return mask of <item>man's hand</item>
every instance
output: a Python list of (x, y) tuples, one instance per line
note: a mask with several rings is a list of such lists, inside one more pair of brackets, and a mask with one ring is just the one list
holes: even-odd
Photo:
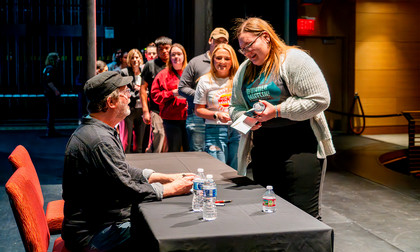
[(163, 198), (167, 197), (185, 194), (190, 193), (193, 183), (194, 176), (187, 176), (180, 178), (173, 181), (174, 182), (167, 183), (163, 185)]
[(149, 178), (149, 183), (153, 183), (158, 182), (162, 184), (165, 184), (170, 183), (176, 180), (179, 180), (184, 178), (188, 179), (193, 178), (190, 180), (194, 179), (195, 175), (194, 173), (181, 173), (171, 174), (157, 173), (155, 172), (154, 174), (153, 172)]
[(189, 193), (192, 187), (195, 174), (193, 173), (180, 173), (172, 174), (156, 173), (152, 173), (149, 178), (149, 183), (153, 183), (158, 182), (163, 184), (163, 197), (167, 197), (185, 194)]

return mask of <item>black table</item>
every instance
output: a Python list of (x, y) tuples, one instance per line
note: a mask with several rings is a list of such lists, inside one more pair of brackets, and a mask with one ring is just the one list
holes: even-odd
[(262, 198), (265, 188), (255, 184), (246, 177), (238, 176), (233, 169), (206, 153), (188, 152), (181, 153), (143, 154), (127, 154), (127, 161), (136, 167), (143, 168), (150, 168), (160, 172), (168, 173), (181, 172), (196, 172), (197, 168), (204, 168), (205, 174), (213, 174), (218, 188), (217, 200), (233, 200), (223, 206), (217, 206), (218, 216), (216, 220), (207, 222), (202, 220), (202, 214), (191, 211), (192, 195), (179, 196), (165, 199), (160, 202), (150, 202), (140, 204), (140, 211), (151, 232), (151, 238), (160, 251), (333, 251), (333, 232), (332, 228), (314, 218), (281, 198), (277, 196), (277, 212), (270, 214), (262, 213)]

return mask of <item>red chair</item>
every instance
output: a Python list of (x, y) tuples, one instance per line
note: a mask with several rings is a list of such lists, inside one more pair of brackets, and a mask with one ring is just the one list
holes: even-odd
[[(50, 234), (46, 219), (41, 202), (39, 201), (40, 196), (32, 180), (33, 173), (28, 169), (18, 169), (9, 179), (5, 186), (19, 231), (26, 251), (38, 251), (43, 252), (48, 251), (50, 238)], [(68, 251), (64, 246), (64, 241), (59, 237), (54, 244), (53, 251)], [(36, 194), (34, 198), (34, 193)]]
[[(34, 185), (34, 189), (39, 199), (42, 208), (44, 204), (44, 200), (38, 176), (36, 170), (29, 154), (25, 147), (19, 144), (13, 151), (8, 158), (11, 163), (14, 170), (19, 170), (17, 169), (23, 168), (27, 169), (29, 174), (30, 174), (29, 178)], [(56, 200), (50, 202), (47, 204), (46, 217), (48, 225), (49, 230), (51, 234), (57, 234), (61, 233), (63, 219), (64, 217), (64, 200)]]

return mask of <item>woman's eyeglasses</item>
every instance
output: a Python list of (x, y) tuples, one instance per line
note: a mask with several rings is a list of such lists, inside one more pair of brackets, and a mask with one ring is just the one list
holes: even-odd
[(256, 41), (264, 32), (263, 30), (262, 32), (260, 32), (254, 40), (243, 48), (240, 48), (238, 51), (242, 54), (244, 55), (250, 51), (249, 49)]

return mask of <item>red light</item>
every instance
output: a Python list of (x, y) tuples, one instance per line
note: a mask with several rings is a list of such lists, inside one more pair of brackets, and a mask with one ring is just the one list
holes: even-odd
[(313, 19), (297, 19), (297, 35), (309, 35), (313, 33), (315, 29), (315, 20)]

